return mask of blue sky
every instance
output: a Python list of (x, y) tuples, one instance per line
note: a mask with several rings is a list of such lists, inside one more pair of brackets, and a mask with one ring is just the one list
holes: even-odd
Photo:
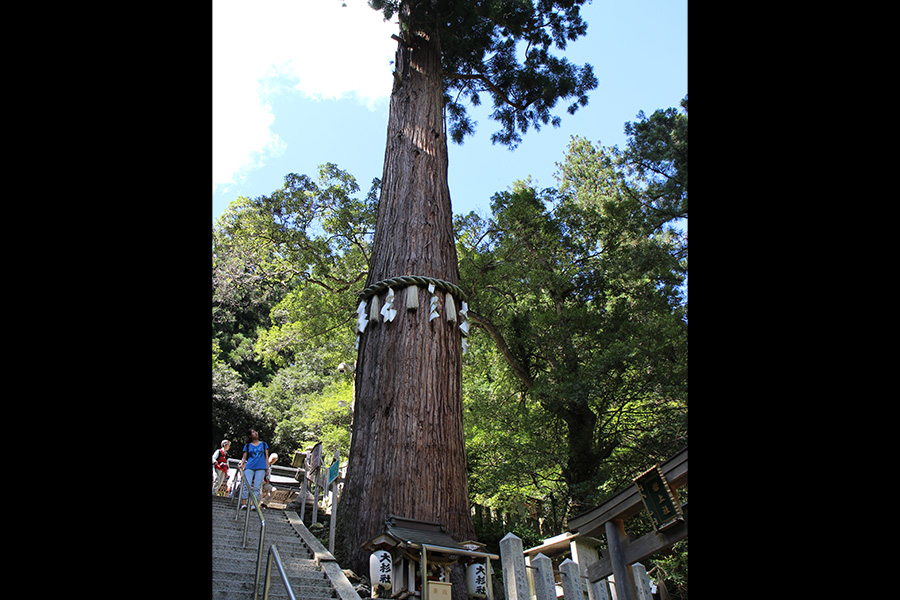
[[(389, 36), (397, 30), (396, 23), (384, 23), (380, 14), (367, 6), (365, 0), (328, 0), (217, 0), (213, 4), (213, 222), (237, 196), (255, 197), (279, 190), (287, 173), (316, 175), (318, 165), (331, 161), (355, 176), (364, 195), (373, 179), (382, 174), (395, 42)], [(564, 56), (576, 64), (591, 63), (599, 83), (586, 106), (572, 116), (565, 112), (565, 101), (557, 104), (563, 125), (529, 132), (514, 152), (489, 141), (497, 125), (487, 117), (488, 108), (468, 109), (478, 124), (475, 134), (460, 145), (449, 142), (449, 184), (454, 213), (489, 213), (490, 196), (529, 176), (538, 187), (556, 187), (555, 163), (562, 161), (570, 136), (579, 135), (604, 146), (625, 147), (624, 123), (636, 120), (636, 113), (678, 106), (687, 91), (687, 0), (595, 0), (581, 9), (589, 28), (586, 35), (568, 46)]]

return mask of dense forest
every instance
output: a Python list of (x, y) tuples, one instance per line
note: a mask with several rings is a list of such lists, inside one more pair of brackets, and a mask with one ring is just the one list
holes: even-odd
[[(468, 297), (469, 332), (461, 369), (470, 502), (521, 517), (489, 531), (476, 520), (480, 540), (493, 543), (512, 526), (528, 545), (564, 530), (567, 519), (589, 509), (631, 484), (633, 477), (687, 445), (687, 96), (679, 108), (661, 109), (624, 125), (628, 140), (625, 149), (602, 147), (575, 137), (557, 164), (558, 187), (537, 189), (526, 179), (491, 197), (491, 215), (455, 215), (454, 226), (461, 284)], [(254, 427), (288, 465), (293, 452), (321, 441), (328, 455), (337, 450), (346, 460), (351, 437), (357, 293), (364, 285), (370, 263), (381, 181), (375, 180), (364, 194), (352, 174), (326, 163), (315, 176), (288, 174), (281, 189), (257, 198), (237, 198), (217, 222), (213, 232), (212, 303), (212, 450), (225, 438), (236, 444), (231, 455), (238, 454), (248, 428)], [(673, 597), (687, 598), (687, 541), (677, 544), (673, 552), (650, 561)]]

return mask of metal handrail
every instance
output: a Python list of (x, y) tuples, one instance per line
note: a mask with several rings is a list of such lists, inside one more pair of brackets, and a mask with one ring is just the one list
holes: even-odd
[[(248, 498), (252, 501), (254, 508), (260, 519), (260, 534), (258, 547), (253, 600), (258, 597), (260, 573), (261, 572), (266, 523), (257, 499), (251, 485), (247, 491)], [(248, 531), (251, 510), (248, 509), (245, 522), (242, 540), (242, 548), (246, 548), (246, 542)], [(247, 486), (247, 482), (243, 467), (239, 466), (236, 471), (236, 481), (238, 473), (240, 475), (242, 486)], [(240, 501), (237, 505), (240, 506)]]
[[(273, 555), (281, 578), (291, 600), (297, 600), (291, 587), (275, 544), (269, 547), (266, 564), (266, 570), (263, 594), (263, 599), (267, 600), (271, 581), (271, 563)], [(252, 502), (260, 519), (260, 535), (257, 556), (257, 563), (255, 576), (253, 600), (257, 600), (259, 589), (259, 581), (262, 562), (262, 550), (264, 546), (265, 530), (266, 524), (258, 501), (251, 485), (248, 489), (247, 496)], [(240, 507), (240, 495), (235, 496), (234, 491), (239, 480), (242, 486), (247, 485), (243, 466), (237, 466), (235, 475), (235, 479), (232, 485), (232, 497), (238, 500), (236, 510), (235, 520), (238, 519)], [(253, 512), (248, 509), (247, 512), (242, 540), (242, 548), (246, 548), (246, 542), (249, 525), (249, 513)]]
[(263, 600), (268, 600), (270, 584), (271, 568), (271, 560), (273, 556), (281, 578), (290, 599), (296, 600), (296, 597), (292, 590), (279, 555), (275, 544), (272, 544), (269, 549), (267, 557), (265, 581), (263, 595)]
[(239, 515), (240, 501), (239, 497), (240, 493), (237, 491), (239, 481), (242, 486), (243, 482), (241, 479), (241, 469), (235, 467), (235, 475), (234, 480), (232, 483), (232, 500), (238, 499), (237, 500), (235, 511), (235, 516), (234, 520), (236, 521)]

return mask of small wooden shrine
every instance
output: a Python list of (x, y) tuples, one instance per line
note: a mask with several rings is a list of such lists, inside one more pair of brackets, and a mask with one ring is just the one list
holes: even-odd
[(458, 542), (449, 535), (441, 524), (390, 515), (385, 525), (384, 531), (364, 544), (362, 548), (370, 553), (370, 577), (373, 597), (390, 598), (401, 600), (412, 597), (422, 600), (450, 600), (452, 588), (450, 581), (451, 568), (458, 566), (464, 570), (468, 597), (473, 600), (484, 599), (493, 600), (491, 577), (491, 559), (499, 560), (499, 556), (485, 552), (483, 545), (472, 541)]

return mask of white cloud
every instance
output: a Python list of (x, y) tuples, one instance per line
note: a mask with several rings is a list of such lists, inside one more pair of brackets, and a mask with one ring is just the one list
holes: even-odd
[(297, 82), (292, 88), (307, 97), (324, 100), (352, 97), (370, 108), (380, 99), (389, 97), (391, 89), (390, 64), (397, 44), (389, 36), (397, 30), (396, 23), (385, 23), (380, 13), (371, 9), (364, 0), (341, 0), (258, 0), (254, 2), (235, 0), (217, 0), (213, 4), (213, 187), (240, 182), (248, 171), (285, 152), (286, 144), (272, 128), (274, 118), (271, 105), (267, 100), (273, 80)]

